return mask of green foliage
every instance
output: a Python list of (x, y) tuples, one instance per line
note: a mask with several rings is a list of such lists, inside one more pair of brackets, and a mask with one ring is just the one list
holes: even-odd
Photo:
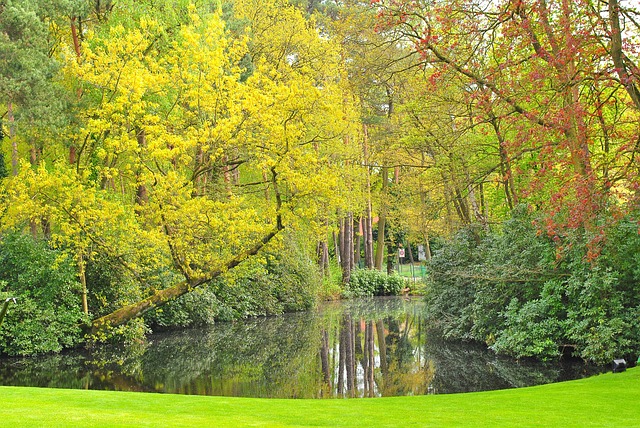
[(117, 309), (124, 301), (131, 301), (138, 291), (138, 287), (121, 266), (114, 260), (105, 255), (97, 255), (86, 262), (86, 281), (89, 286), (88, 295), (88, 304), (90, 312), (94, 315), (99, 316)]
[(478, 253), (475, 251), (478, 245), (477, 241), (470, 230), (464, 229), (457, 234), (451, 242), (442, 245), (439, 250), (435, 251), (428, 265), (429, 278), (425, 293), (428, 317), (439, 325), (445, 337), (453, 338), (471, 339), (470, 334), (473, 327), (472, 308), (476, 291), (476, 283), (470, 274), (478, 262)]
[(539, 298), (521, 303), (515, 296), (507, 307), (503, 315), (505, 319), (505, 327), (498, 335), (496, 342), (492, 345), (492, 349), (498, 352), (512, 355), (517, 357), (536, 356), (544, 358), (558, 355), (558, 346), (562, 341), (562, 335), (566, 329), (567, 324), (564, 319), (562, 303), (560, 297), (554, 291), (561, 291), (562, 284), (556, 281), (550, 281), (545, 284), (545, 289)]
[(324, 300), (339, 300), (344, 291), (342, 280), (342, 272), (341, 268), (335, 260), (331, 259), (329, 265), (328, 273), (322, 279), (322, 283), (319, 292), (319, 299)]
[(399, 295), (402, 291), (405, 285), (405, 280), (400, 276), (396, 274), (390, 275), (375, 269), (357, 269), (352, 272), (350, 282), (346, 285), (344, 293), (345, 297), (359, 297), (376, 296)]
[(497, 352), (522, 357), (554, 358), (566, 347), (575, 349), (576, 355), (586, 360), (603, 363), (617, 356), (633, 357), (639, 351), (640, 329), (637, 322), (640, 309), (638, 290), (640, 241), (637, 222), (631, 218), (625, 219), (607, 231), (608, 239), (599, 258), (588, 262), (584, 242), (577, 236), (565, 237), (565, 249), (561, 261), (556, 261), (554, 244), (534, 228), (530, 217), (521, 212), (516, 212), (514, 218), (505, 223), (500, 233), (488, 233), (482, 237), (464, 230), (434, 255), (430, 265), (430, 277), (426, 296), (429, 318), (441, 328), (446, 337), (475, 340), (487, 343)]
[[(638, 327), (638, 306), (636, 296), (631, 296), (619, 287), (618, 274), (612, 267), (603, 268), (598, 265), (591, 269), (585, 266), (580, 270), (576, 270), (572, 276), (567, 282), (567, 299), (570, 303), (567, 308), (567, 334), (569, 342), (575, 344), (579, 355), (583, 358), (598, 361), (609, 361), (616, 357), (634, 355), (638, 350)], [(629, 304), (635, 300), (634, 306)]]
[(174, 300), (157, 309), (151, 314), (145, 317), (151, 324), (161, 327), (181, 327), (213, 324), (218, 316), (220, 309), (220, 303), (211, 287), (203, 287), (181, 296)]
[(267, 252), (260, 258), (253, 259), (244, 263), (237, 268), (218, 278), (206, 287), (197, 289), (157, 309), (146, 317), (151, 324), (162, 327), (207, 325), (219, 320), (228, 321), (246, 317), (277, 314), (308, 309), (314, 305), (322, 282), (315, 264), (305, 249), (293, 235), (289, 234), (287, 247)]
[(16, 232), (2, 236), (0, 244), (0, 300), (4, 301), (7, 297), (15, 297), (18, 303), (10, 306), (0, 332), (0, 353), (12, 355), (21, 355), (51, 352), (75, 345), (82, 339), (81, 325), (87, 321), (81, 311), (79, 293), (79, 286), (72, 261), (62, 252), (50, 249), (45, 242), (36, 241), (29, 236)]
[[(0, 179), (4, 178), (8, 176), (8, 173), (5, 162), (5, 158), (4, 154), (0, 149)], [(0, 141), (2, 141), (2, 123), (0, 120)]]
[(235, 277), (228, 276), (213, 283), (211, 287), (215, 290), (216, 296), (221, 303), (219, 318), (227, 320), (250, 316), (271, 315), (311, 308), (315, 303), (321, 281), (315, 263), (297, 244), (290, 242), (287, 248), (282, 249), (276, 253), (267, 253), (262, 264), (255, 260), (253, 266), (247, 266), (249, 271), (239, 271), (234, 273)]
[(144, 259), (138, 262), (138, 269), (135, 274), (125, 267), (117, 258), (104, 254), (97, 253), (93, 257), (86, 261), (86, 279), (88, 286), (89, 310), (93, 316), (101, 316), (111, 312), (126, 304), (141, 298), (142, 294), (146, 288), (153, 289), (163, 289), (182, 280), (172, 269), (161, 266), (149, 266)]

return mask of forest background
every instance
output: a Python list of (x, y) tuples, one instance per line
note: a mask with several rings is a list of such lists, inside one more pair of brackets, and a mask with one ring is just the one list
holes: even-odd
[(429, 278), (425, 291), (430, 320), (446, 337), (484, 342), (498, 352), (549, 359), (567, 353), (598, 362), (640, 352), (640, 262), (638, 154), (640, 150), (640, 14), (634, 1), (563, 0), (323, 1), (248, 0), (220, 1), (87, 1), (7, 0), (0, 1), (0, 178), (0, 298), (17, 297), (0, 330), (0, 352), (13, 355), (56, 351), (84, 342), (87, 334), (98, 340), (135, 340), (154, 327), (186, 326), (312, 307), (319, 298), (396, 293), (407, 285), (390, 274), (400, 246), (415, 260), (418, 244), (424, 248)]

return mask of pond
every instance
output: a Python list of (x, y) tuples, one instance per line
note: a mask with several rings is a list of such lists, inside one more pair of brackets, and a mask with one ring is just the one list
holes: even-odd
[(390, 298), (373, 298), (323, 304), (316, 311), (218, 324), (211, 327), (152, 334), (147, 341), (125, 349), (105, 346), (41, 357), (0, 359), (0, 385), (8, 385), (154, 392), (209, 395), (293, 398), (364, 397), (464, 392), (521, 387), (583, 377), (602, 371), (577, 361), (544, 363), (501, 358), (481, 346), (446, 342), (431, 333), (424, 321), (422, 302), (418, 299)]

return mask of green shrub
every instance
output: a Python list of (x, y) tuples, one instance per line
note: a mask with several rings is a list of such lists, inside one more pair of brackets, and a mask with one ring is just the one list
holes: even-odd
[(618, 356), (634, 355), (638, 349), (638, 330), (632, 327), (638, 323), (638, 318), (634, 316), (638, 314), (638, 307), (629, 307), (625, 302), (629, 300), (618, 279), (618, 272), (611, 269), (603, 269), (597, 266), (593, 267), (585, 267), (581, 270), (576, 270), (566, 283), (568, 328), (566, 334), (568, 343), (575, 344), (578, 355), (583, 359), (601, 362), (607, 362)]
[(383, 284), (382, 289), (382, 294), (379, 289), (379, 295), (397, 295), (401, 294), (405, 286), (406, 282), (404, 278), (396, 274), (391, 275), (387, 275), (386, 280)]
[(267, 281), (272, 292), (282, 307), (282, 312), (291, 312), (309, 309), (314, 306), (321, 287), (322, 280), (312, 251), (305, 248), (298, 237), (297, 241), (292, 235), (285, 239), (287, 246), (279, 251), (267, 254), (266, 275), (257, 279)]
[(446, 337), (485, 342), (498, 352), (521, 357), (553, 358), (558, 356), (564, 347), (574, 348), (577, 356), (593, 362), (606, 363), (617, 355), (635, 359), (640, 349), (640, 238), (637, 219), (630, 217), (608, 227), (599, 257), (595, 259), (587, 257), (594, 238), (583, 232), (575, 231), (557, 239), (557, 245), (533, 226), (532, 218), (519, 208), (499, 231), (478, 234), (471, 230), (463, 230), (435, 253), (428, 267), (430, 274), (425, 296), (429, 321), (440, 328)]
[(322, 281), (315, 263), (303, 245), (289, 235), (286, 248), (268, 251), (247, 261), (213, 281), (208, 285), (197, 289), (144, 315), (150, 324), (161, 327), (190, 326), (211, 324), (218, 320), (228, 321), (248, 317), (278, 314), (308, 309), (315, 305)]
[(330, 261), (328, 274), (321, 279), (321, 286), (319, 292), (319, 299), (324, 300), (339, 300), (344, 291), (342, 280), (342, 272), (340, 267), (336, 261), (332, 259)]
[(505, 328), (497, 333), (496, 342), (490, 347), (499, 353), (520, 357), (536, 356), (541, 359), (547, 359), (558, 357), (560, 352), (559, 344), (562, 343), (564, 333), (568, 327), (562, 302), (563, 286), (560, 281), (549, 281), (545, 286), (540, 298), (524, 302), (520, 302), (517, 298), (513, 298), (503, 314), (505, 319)]
[(425, 291), (426, 313), (431, 325), (438, 325), (445, 338), (472, 339), (471, 332), (474, 326), (473, 308), (478, 282), (473, 278), (475, 270), (479, 262), (478, 242), (471, 230), (462, 230), (449, 242), (442, 242), (439, 249), (435, 251), (427, 266), (429, 274)]
[(351, 274), (350, 282), (346, 285), (344, 293), (345, 297), (365, 297), (374, 296), (399, 295), (402, 291), (405, 285), (405, 280), (397, 274), (390, 275), (375, 269), (355, 269)]
[(287, 248), (263, 254), (263, 259), (256, 258), (246, 264), (240, 269), (235, 270), (211, 284), (212, 289), (220, 304), (217, 319), (229, 320), (247, 317), (278, 314), (309, 309), (314, 306), (321, 286), (321, 279), (316, 264), (306, 251), (291, 238), (288, 242)]
[(210, 287), (204, 286), (182, 296), (158, 308), (145, 318), (152, 324), (159, 327), (183, 327), (209, 325), (214, 323), (219, 314), (221, 304)]
[(13, 232), (3, 236), (0, 242), (0, 302), (9, 297), (16, 297), (17, 303), (10, 306), (3, 324), (0, 328), (0, 353), (12, 355), (23, 355), (56, 352), (79, 343), (82, 339), (82, 325), (87, 321), (81, 310), (80, 289), (73, 263), (63, 252), (49, 248), (45, 242), (34, 240), (31, 236)]
[(89, 309), (94, 317), (99, 317), (114, 311), (123, 305), (137, 300), (141, 298), (140, 287), (139, 283), (131, 277), (131, 273), (126, 270), (118, 261), (110, 258), (102, 254), (96, 254), (94, 257), (86, 261), (86, 268), (85, 273), (88, 291), (88, 303)]

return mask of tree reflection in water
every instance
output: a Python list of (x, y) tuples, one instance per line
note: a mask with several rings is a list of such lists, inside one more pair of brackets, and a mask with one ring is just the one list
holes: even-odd
[(558, 364), (526, 363), (497, 357), (482, 347), (465, 344), (445, 342), (427, 331), (423, 322), (421, 301), (398, 298), (374, 298), (324, 304), (317, 311), (219, 324), (212, 327), (161, 333), (150, 336), (148, 342), (125, 348), (105, 346), (94, 349), (33, 358), (0, 359), (0, 384), (7, 385), (122, 390), (212, 395), (294, 398), (363, 397), (456, 392), (518, 387), (580, 377), (589, 374), (585, 365), (570, 366)]
[(343, 314), (338, 326), (332, 331), (326, 328), (322, 330), (321, 358), (324, 384), (320, 395), (326, 397), (364, 397), (426, 394), (433, 379), (433, 364), (423, 355), (424, 349), (421, 316), (411, 312), (403, 305), (400, 310), (392, 310), (382, 316), (355, 316), (350, 313)]

